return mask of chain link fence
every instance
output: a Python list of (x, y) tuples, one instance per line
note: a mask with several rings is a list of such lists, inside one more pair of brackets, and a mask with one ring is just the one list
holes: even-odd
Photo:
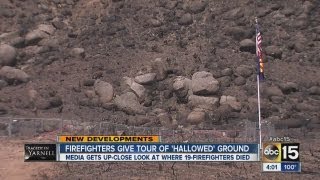
[[(236, 128), (225, 130), (213, 128), (208, 130), (182, 129), (168, 129), (161, 127), (143, 127), (129, 126), (122, 124), (107, 122), (81, 122), (77, 120), (68, 120), (56, 118), (20, 118), (2, 117), (0, 120), (0, 136), (7, 137), (18, 137), (25, 138), (36, 137), (40, 140), (50, 140), (55, 141), (57, 135), (160, 135), (162, 142), (174, 143), (175, 142), (204, 142), (213, 143), (228, 142), (232, 143), (243, 142), (258, 142), (258, 123), (249, 121), (245, 121), (243, 126)], [(262, 124), (262, 135), (263, 141), (267, 140), (270, 136), (276, 136), (274, 125), (268, 124)]]

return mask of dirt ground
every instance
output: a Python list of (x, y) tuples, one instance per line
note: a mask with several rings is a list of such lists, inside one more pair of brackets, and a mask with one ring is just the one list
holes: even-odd
[(24, 162), (24, 143), (28, 141), (13, 139), (9, 140), (5, 138), (1, 138), (2, 145), (0, 147), (0, 157), (1, 161), (0, 166), (0, 179), (5, 180), (17, 180), (45, 179), (45, 177), (52, 173), (54, 168), (53, 163), (43, 162), (38, 162), (32, 163)]

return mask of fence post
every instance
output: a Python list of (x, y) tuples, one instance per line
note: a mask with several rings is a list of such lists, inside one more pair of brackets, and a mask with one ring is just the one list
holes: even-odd
[(10, 118), (8, 128), (8, 134), (10, 138), (12, 135), (12, 121)]

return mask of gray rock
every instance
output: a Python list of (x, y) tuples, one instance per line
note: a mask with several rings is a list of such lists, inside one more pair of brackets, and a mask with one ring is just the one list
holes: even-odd
[(120, 96), (116, 96), (114, 100), (115, 104), (117, 107), (119, 109), (129, 114), (145, 114), (145, 107), (144, 107), (140, 104), (136, 95), (132, 92), (128, 92), (124, 94), (123, 94)]
[(8, 85), (9, 84), (5, 81), (0, 79), (0, 90)]
[(169, 66), (166, 60), (165, 60), (161, 58), (156, 58), (156, 59), (152, 61), (152, 69), (154, 73), (155, 71), (156, 75), (156, 80), (164, 80), (167, 76), (168, 70), (168, 66)]
[(193, 74), (191, 84), (192, 88), (192, 92), (196, 95), (209, 95), (217, 93), (219, 89), (219, 82), (215, 79), (211, 73), (203, 71), (199, 72), (197, 72)]
[(197, 125), (205, 121), (206, 117), (206, 113), (203, 111), (197, 109), (193, 111), (188, 115), (187, 120), (187, 122), (191, 124), (192, 125)]
[(13, 68), (14, 67), (5, 66), (0, 69), (0, 77), (3, 77), (9, 84), (18, 83), (25, 83), (29, 81), (30, 80), (30, 76), (28, 74), (21, 70)]
[(318, 112), (320, 108), (317, 106), (312, 105), (305, 102), (301, 103), (299, 103), (295, 105), (294, 104), (294, 109), (298, 111), (299, 112)]
[(275, 58), (281, 59), (282, 55), (282, 49), (281, 51), (280, 47), (272, 45), (273, 46), (269, 46), (265, 48), (265, 50), (266, 54)]
[(231, 68), (227, 68), (221, 71), (221, 76), (230, 76), (234, 73), (233, 72)]
[(84, 92), (85, 96), (90, 99), (92, 99), (96, 97), (96, 95), (95, 91), (91, 90), (88, 90)]
[(146, 90), (143, 85), (141, 85), (135, 82), (132, 78), (126, 77), (124, 77), (125, 84), (140, 98), (142, 98), (146, 97)]
[(237, 67), (235, 73), (236, 75), (241, 76), (247, 78), (245, 77), (249, 77), (251, 76), (253, 72), (251, 67), (249, 66), (243, 65), (241, 65)]
[(200, 13), (204, 11), (208, 3), (205, 1), (192, 1), (187, 8), (190, 13), (194, 13), (195, 14)]
[(300, 53), (304, 51), (306, 47), (306, 44), (300, 41), (298, 41), (294, 43), (294, 50), (298, 53)]
[(185, 77), (179, 76), (175, 79), (174, 78), (173, 89), (178, 98), (182, 98), (187, 96), (189, 90), (191, 85), (191, 80)]
[(176, 1), (167, 1), (166, 5), (165, 6), (166, 8), (171, 10), (175, 8), (177, 6), (178, 2)]
[(320, 95), (320, 87), (318, 86), (312, 86), (309, 90), (308, 88), (308, 92), (312, 95)]
[(75, 1), (74, 3), (74, 0), (66, 0), (66, 4), (69, 5), (74, 5)]
[(0, 44), (0, 67), (1, 65), (4, 66), (11, 66), (15, 65), (16, 61), (16, 59), (17, 53), (15, 48), (11, 46), (6, 44), (2, 44), (1, 46)]
[(150, 26), (155, 27), (160, 27), (162, 24), (162, 22), (156, 19), (150, 19), (149, 22)]
[(219, 78), (218, 79), (219, 83), (220, 81), (220, 86), (222, 87), (226, 87), (230, 86), (231, 82), (231, 77), (229, 76), (224, 76)]
[(10, 45), (16, 48), (23, 48), (25, 45), (25, 39), (21, 37), (17, 37), (15, 38), (10, 41)]
[(0, 106), (0, 115), (4, 115), (8, 113), (8, 111), (6, 107), (4, 106)]
[(150, 122), (151, 121), (150, 118), (149, 118), (144, 115), (137, 115), (133, 116), (130, 116), (129, 115), (127, 124), (130, 126), (142, 126)]
[(35, 106), (37, 109), (44, 110), (50, 109), (50, 101), (43, 98), (37, 98), (35, 102)]
[(46, 33), (50, 35), (54, 34), (55, 30), (55, 29), (56, 28), (51, 25), (41, 24), (38, 26), (38, 30), (39, 30)]
[(264, 95), (268, 97), (269, 98), (272, 96), (283, 96), (283, 94), (281, 90), (276, 86), (270, 86), (272, 87), (267, 87), (264, 91)]
[(256, 53), (256, 47), (255, 42), (250, 39), (245, 39), (241, 41), (240, 44), (240, 51), (245, 52), (249, 52), (253, 54)]
[(172, 128), (172, 119), (170, 115), (168, 113), (164, 112), (165, 113), (159, 113), (157, 116), (157, 117), (159, 120), (162, 127), (171, 128)]
[(50, 105), (50, 108), (55, 108), (63, 105), (63, 101), (62, 101), (61, 97), (52, 97), (52, 99), (51, 97), (49, 101)]
[(80, 99), (78, 103), (79, 103), (80, 106), (93, 107), (98, 107), (102, 106), (103, 108), (108, 109), (106, 108), (109, 104), (110, 106), (110, 103), (107, 103), (101, 104), (99, 98), (95, 97), (91, 99), (86, 98), (84, 99)]
[(229, 11), (225, 14), (224, 19), (233, 20), (239, 19), (240, 18), (244, 16), (244, 11), (239, 7), (240, 8), (235, 8)]
[(282, 15), (283, 14), (288, 17), (289, 16), (294, 15), (295, 11), (293, 8), (287, 7), (282, 11)]
[(240, 102), (237, 101), (236, 97), (232, 96), (227, 96), (223, 95), (222, 97), (221, 95), (220, 101), (220, 105), (229, 105), (232, 109), (236, 111), (240, 111), (242, 107)]
[(244, 39), (249, 38), (254, 34), (246, 29), (248, 28), (240, 27), (226, 27), (225, 30), (226, 34), (233, 37), (234, 39), (239, 41)]
[(58, 20), (54, 21), (53, 20), (52, 25), (57, 29), (62, 29), (67, 25), (63, 22)]
[(7, 18), (11, 18), (15, 16), (16, 14), (16, 12), (12, 9), (7, 8), (3, 8), (1, 7), (0, 15)]
[(145, 84), (149, 84), (153, 82), (154, 82), (154, 81), (156, 77), (156, 73), (149, 73), (145, 74), (136, 76), (134, 80), (136, 81), (134, 82), (136, 82), (143, 85)]
[(280, 129), (297, 128), (306, 127), (310, 121), (309, 120), (293, 119), (288, 119), (284, 120), (281, 120), (274, 123), (272, 124), (274, 124), (276, 129)]
[(226, 104), (224, 105), (222, 105), (217, 108), (217, 109), (212, 112), (208, 113), (210, 119), (213, 123), (217, 123), (217, 124), (221, 123), (225, 123), (229, 118), (234, 110), (233, 109), (230, 105)]
[(114, 90), (111, 84), (107, 82), (99, 80), (95, 80), (97, 81), (94, 84), (94, 89), (96, 93), (99, 97), (101, 103), (108, 103), (112, 101), (114, 94)]
[(185, 14), (179, 19), (178, 24), (181, 25), (186, 25), (184, 26), (191, 25), (193, 22), (193, 18), (191, 14), (187, 13)]
[(245, 83), (246, 85), (246, 79), (244, 77), (240, 76), (236, 78), (235, 79), (234, 81), (235, 85), (240, 86), (244, 85)]
[(303, 12), (307, 14), (309, 14), (315, 7), (315, 6), (312, 2), (308, 1), (305, 1), (302, 6)]
[(206, 97), (194, 95), (190, 95), (188, 98), (188, 105), (193, 108), (201, 108), (207, 110), (213, 110), (217, 108), (219, 102), (219, 98), (213, 97)]
[(35, 44), (37, 43), (44, 38), (48, 36), (47, 35), (45, 32), (39, 30), (35, 30), (33, 31), (32, 31), (26, 34), (25, 39), (26, 46), (27, 45)]
[(285, 101), (284, 97), (278, 96), (271, 96), (270, 100), (275, 104), (281, 104)]
[(290, 94), (290, 93), (298, 91), (298, 85), (296, 83), (292, 82), (289, 82), (285, 83), (279, 84), (279, 88), (281, 89), (284, 94)]
[(85, 52), (84, 48), (73, 48), (70, 52), (70, 54), (74, 57), (83, 57), (81, 58), (85, 57)]
[(85, 86), (93, 86), (95, 82), (95, 80), (93, 79), (87, 79), (83, 80), (82, 84)]

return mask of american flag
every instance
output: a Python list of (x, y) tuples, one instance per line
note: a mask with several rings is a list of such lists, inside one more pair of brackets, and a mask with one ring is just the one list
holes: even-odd
[(262, 47), (262, 37), (259, 29), (258, 22), (256, 25), (256, 48), (257, 64), (257, 68), (260, 81), (261, 80), (265, 79), (264, 78), (264, 66), (262, 58), (262, 50), (261, 45)]

